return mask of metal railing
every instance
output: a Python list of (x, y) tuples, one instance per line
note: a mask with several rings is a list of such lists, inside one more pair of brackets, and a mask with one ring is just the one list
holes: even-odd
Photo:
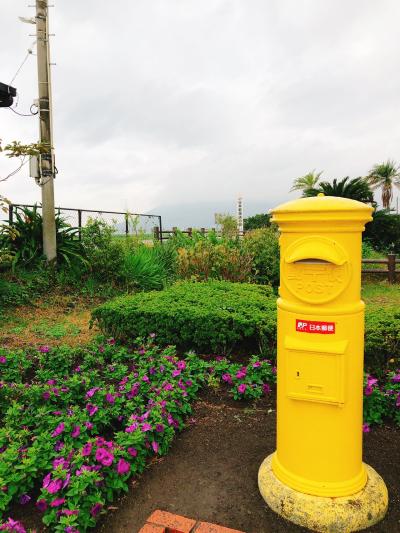
[[(124, 212), (108, 211), (87, 209), (60, 207), (56, 207), (55, 212), (63, 218), (70, 225), (79, 229), (79, 238), (81, 238), (81, 230), (87, 223), (91, 219), (100, 219), (114, 227), (115, 235), (135, 235), (142, 234), (146, 235), (151, 239), (154, 233), (154, 224), (162, 233), (162, 219), (160, 215)], [(35, 205), (21, 204), (11, 204), (9, 207), (9, 223), (13, 224), (15, 213), (26, 208), (33, 209)], [(40, 204), (36, 208), (41, 209)]]

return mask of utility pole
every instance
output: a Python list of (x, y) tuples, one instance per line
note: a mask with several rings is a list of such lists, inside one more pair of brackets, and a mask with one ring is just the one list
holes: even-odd
[(55, 262), (57, 253), (56, 242), (55, 208), (54, 199), (54, 173), (55, 169), (54, 162), (53, 136), (52, 125), (52, 109), (51, 86), (49, 33), (48, 10), (48, 5), (47, 0), (36, 0), (36, 27), (39, 104), (40, 141), (49, 145), (49, 152), (40, 156), (40, 169), (42, 196), (43, 244), (43, 250), (49, 264)]

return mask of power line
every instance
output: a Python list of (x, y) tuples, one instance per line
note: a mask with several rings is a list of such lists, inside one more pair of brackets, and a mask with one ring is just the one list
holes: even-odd
[(31, 45), (30, 49), (29, 47), (25, 57), (21, 64), (17, 70), (14, 76), (10, 82), (9, 85), (13, 85), (12, 84), (21, 70), (27, 60), (29, 56), (33, 54), (33, 48), (36, 44), (36, 39)]

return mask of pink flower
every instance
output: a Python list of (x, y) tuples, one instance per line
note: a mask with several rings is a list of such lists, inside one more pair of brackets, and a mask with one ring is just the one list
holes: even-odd
[(62, 487), (62, 480), (60, 479), (56, 479), (51, 481), (50, 482), (46, 488), (47, 491), (51, 494), (56, 494)]
[(49, 346), (45, 345), (41, 346), (39, 346), (38, 351), (42, 353), (48, 353), (50, 350)]
[(252, 364), (253, 368), (259, 368), (261, 366), (261, 362), (257, 361), (256, 362)]
[(99, 390), (99, 387), (95, 387), (91, 389), (86, 393), (86, 397), (89, 398), (93, 397), (95, 393)]
[(47, 391), (46, 391), (42, 393), (42, 396), (44, 400), (48, 400), (50, 397), (50, 393)]
[(55, 437), (59, 435), (63, 432), (65, 428), (65, 425), (62, 421), (53, 432), (52, 435), (52, 437)]
[(400, 373), (395, 374), (392, 378), (392, 382), (395, 383), (400, 383)]
[(0, 363), (2, 364), (6, 363), (7, 360), (5, 356), (0, 356)]
[(247, 373), (247, 368), (245, 367), (243, 367), (237, 372), (236, 377), (239, 379), (241, 379), (245, 377)]
[(186, 362), (182, 360), (179, 360), (177, 364), (177, 368), (181, 370), (185, 370), (186, 366)]
[(368, 423), (364, 423), (362, 427), (363, 434), (364, 433), (369, 433), (370, 431), (370, 427)]
[(89, 416), (93, 416), (98, 410), (98, 407), (90, 403), (86, 405), (86, 408), (88, 412)]
[(79, 436), (80, 434), (80, 427), (79, 425), (75, 425), (73, 430), (71, 434), (72, 437), (75, 438)]
[(88, 456), (91, 454), (92, 450), (92, 443), (90, 442), (88, 442), (83, 446), (81, 454), (83, 456)]
[(93, 517), (96, 517), (102, 509), (103, 505), (101, 503), (97, 503), (91, 508), (90, 513)]
[(113, 404), (115, 403), (115, 398), (112, 394), (108, 393), (107, 393), (105, 398), (108, 403)]
[(127, 450), (129, 454), (133, 457), (136, 457), (138, 453), (136, 449), (137, 448), (131, 447), (130, 446)]
[(238, 392), (241, 394), (245, 393), (247, 386), (246, 384), (240, 384), (238, 387)]
[(113, 462), (114, 458), (113, 454), (106, 449), (104, 448), (98, 448), (96, 451), (95, 457), (98, 462), (99, 462), (104, 466), (110, 466)]
[(143, 432), (152, 431), (152, 426), (148, 423), (144, 423), (143, 425), (142, 423), (141, 431)]
[(181, 374), (181, 370), (177, 369), (172, 372), (172, 377), (176, 377), (180, 375)]
[(366, 397), (367, 396), (371, 395), (373, 391), (373, 387), (370, 385), (368, 383), (364, 389), (364, 393)]
[(231, 375), (227, 373), (224, 373), (222, 376), (222, 380), (227, 383), (231, 385), (232, 385), (233, 381)]
[(156, 428), (155, 426), (156, 431), (161, 433), (162, 432), (164, 431), (164, 425), (162, 424), (156, 424)]
[(123, 475), (129, 472), (131, 467), (130, 468), (130, 464), (122, 458), (118, 461), (117, 466), (117, 472), (119, 475)]
[(157, 454), (159, 449), (159, 446), (157, 442), (156, 441), (152, 441), (151, 445), (154, 452), (155, 453)]
[(125, 429), (125, 432), (130, 433), (134, 432), (138, 427), (138, 425), (139, 424), (135, 423), (129, 426)]
[(371, 376), (368, 376), (368, 377), (367, 381), (368, 385), (373, 386), (377, 384), (378, 383), (378, 379), (375, 378)]
[(166, 383), (163, 388), (166, 391), (172, 391), (173, 389), (173, 385), (169, 383)]
[(61, 513), (67, 516), (74, 516), (79, 514), (79, 510), (75, 510), (63, 509)]
[(58, 507), (64, 504), (65, 502), (65, 498), (60, 498), (53, 500), (50, 504), (51, 507)]
[(115, 345), (115, 339), (113, 338), (109, 338), (111, 339), (108, 339), (107, 343), (110, 345)]

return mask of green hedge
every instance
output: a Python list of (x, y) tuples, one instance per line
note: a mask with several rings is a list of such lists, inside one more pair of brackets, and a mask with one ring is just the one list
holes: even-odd
[(400, 358), (400, 310), (384, 307), (377, 308), (367, 308), (365, 322), (365, 364), (367, 369), (380, 375), (386, 368), (390, 368), (389, 360)]
[(92, 317), (103, 332), (121, 340), (127, 340), (156, 333), (158, 343), (174, 344), (181, 348), (227, 353), (245, 342), (251, 350), (275, 349), (276, 335), (276, 298), (270, 286), (233, 283), (222, 281), (211, 281), (203, 283), (184, 282), (178, 283), (160, 292), (140, 293), (115, 299), (94, 309)]
[[(161, 292), (140, 293), (115, 299), (98, 307), (93, 313), (93, 318), (103, 332), (118, 339), (127, 340), (156, 333), (158, 342), (176, 345), (181, 348), (199, 350), (207, 353), (214, 352), (228, 353), (240, 345), (248, 347), (249, 352), (256, 350), (274, 352), (276, 343), (276, 297), (269, 286), (233, 283), (222, 281), (212, 281), (203, 283), (183, 282), (176, 284)], [(368, 371), (380, 374), (390, 366), (389, 360), (400, 357), (400, 310), (370, 306), (366, 310), (365, 329), (365, 365)]]

